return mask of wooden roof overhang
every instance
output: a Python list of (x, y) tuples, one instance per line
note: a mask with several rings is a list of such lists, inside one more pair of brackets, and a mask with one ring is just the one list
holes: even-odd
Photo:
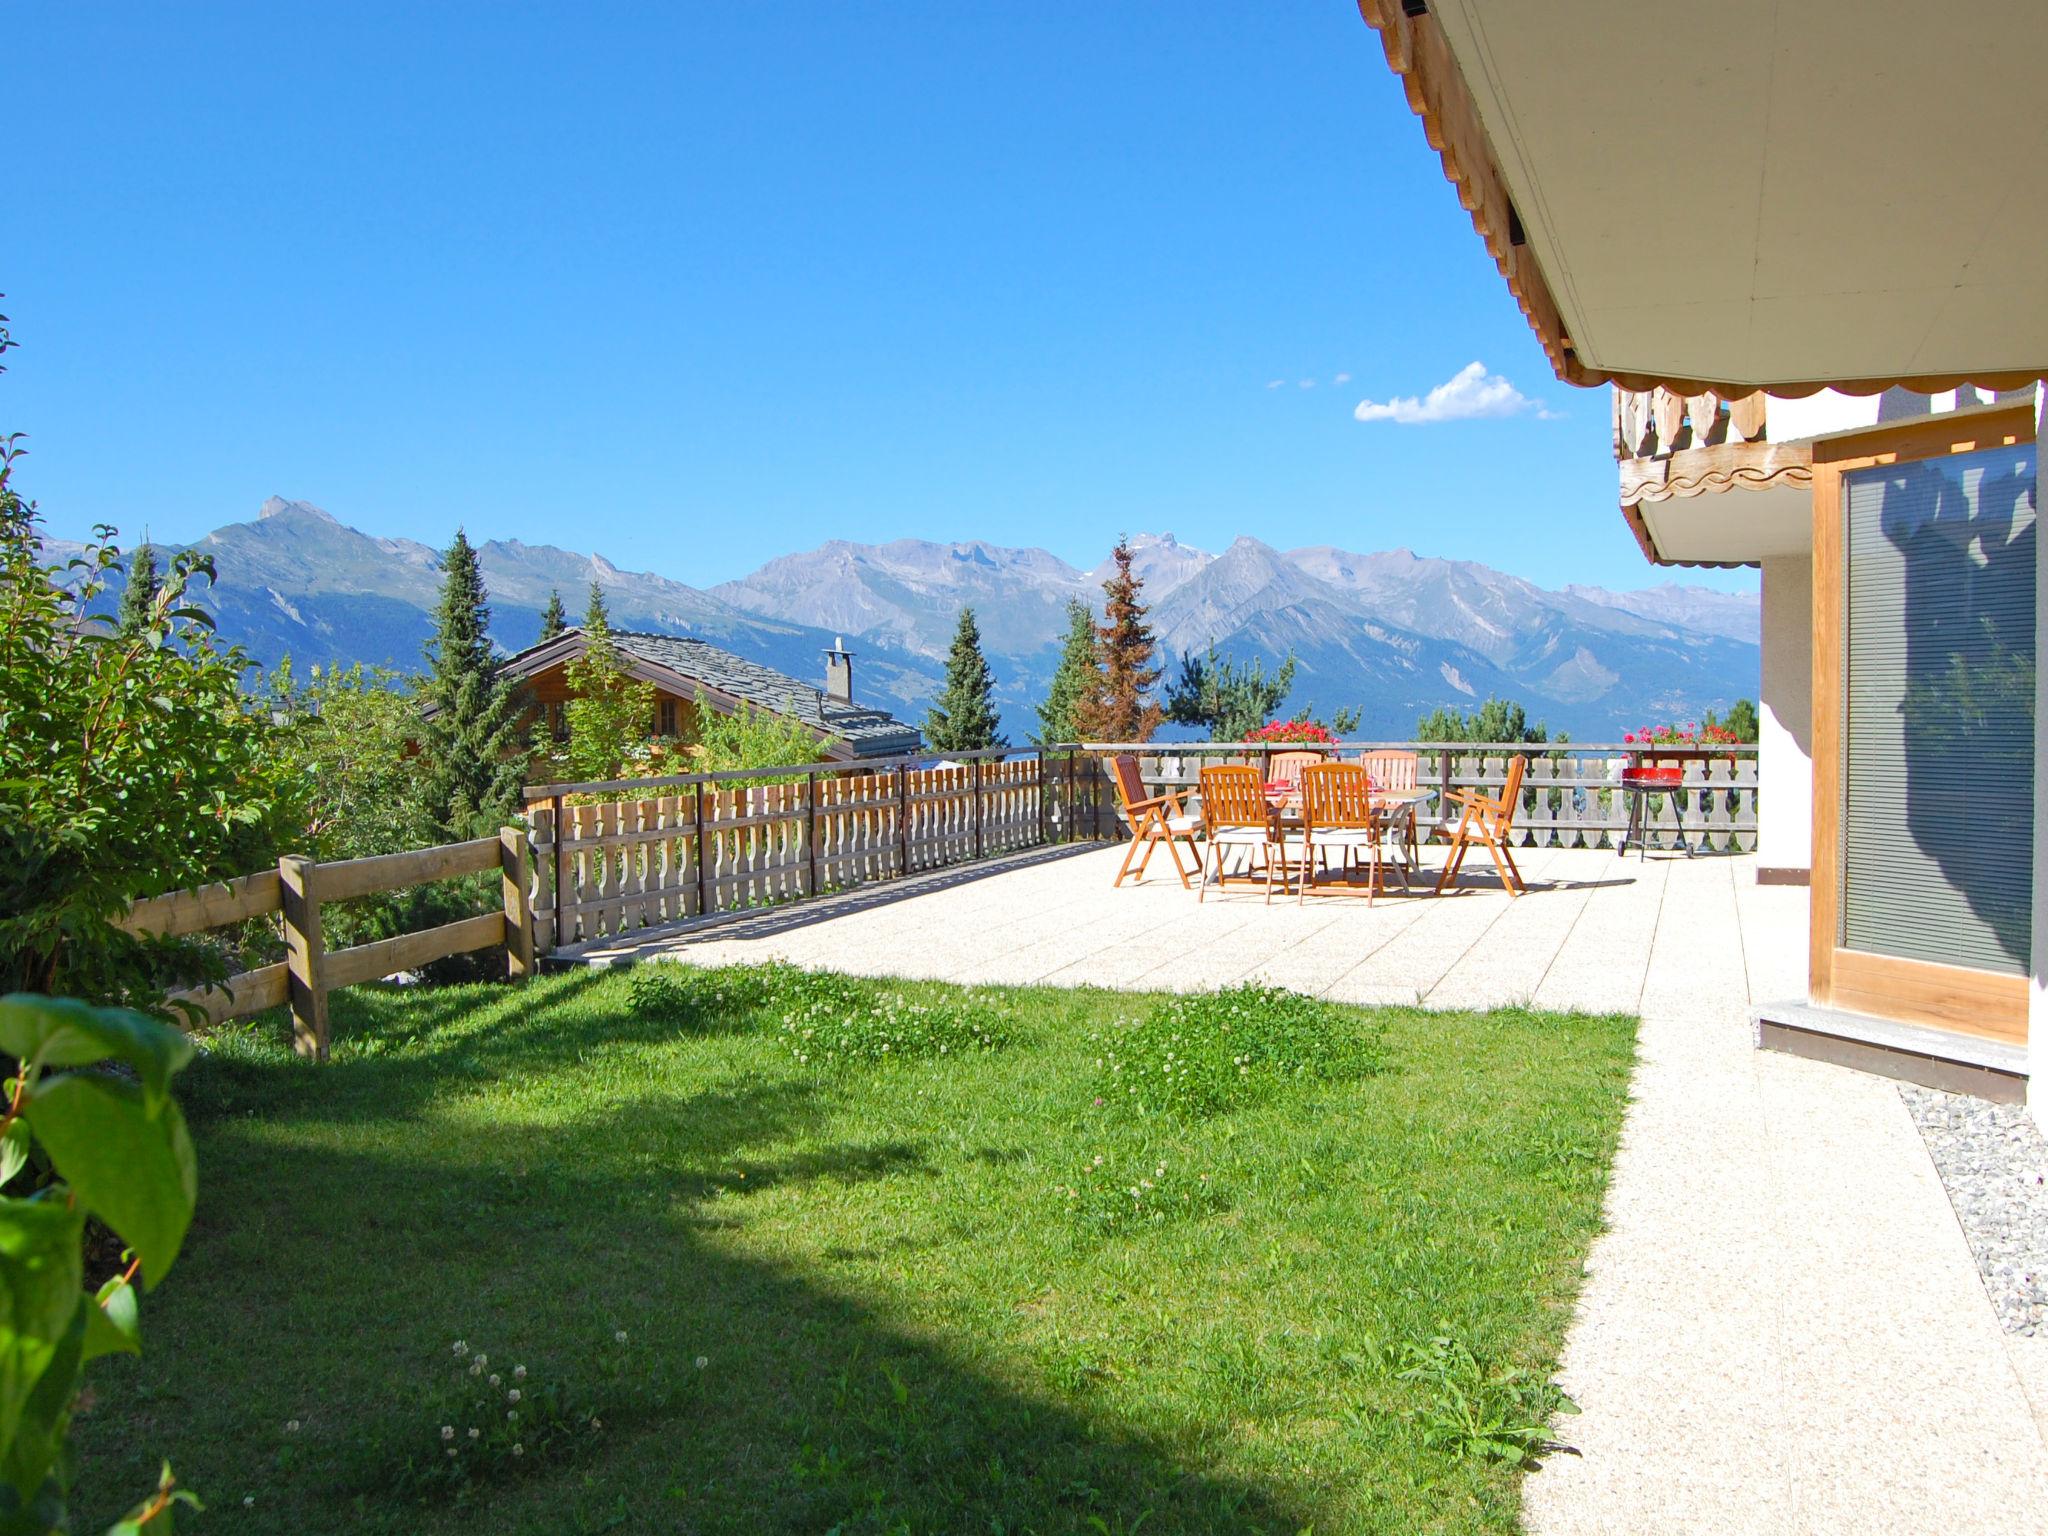
[[(1961, 385), (2017, 389), (2048, 373), (2048, 307), (2032, 277), (2048, 241), (2033, 242), (2048, 190), (2048, 163), (2032, 146), (2044, 121), (2048, 32), (2031, 0), (1871, 8), (1857, 0), (1816, 0), (1783, 14), (1740, 0), (1727, 0), (1711, 15), (1603, 0), (1357, 0), (1462, 204), (1561, 381), (1734, 397), (1759, 388), (1795, 398), (1827, 387), (1867, 395), (1895, 385), (1930, 394)], [(1799, 367), (1801, 337), (1780, 324), (1718, 325), (1686, 278), (1713, 267), (1717, 303), (1732, 312), (1786, 316), (1818, 337), (1847, 335), (1890, 277), (1921, 281), (1929, 261), (1906, 272), (1898, 247), (1919, 258), (1991, 261), (1996, 279), (1976, 283), (1950, 327), (1904, 332), (1882, 367), (1830, 367), (1842, 347), (1809, 347), (1811, 366)], [(1743, 334), (1754, 336), (1748, 367), (1688, 369), (1658, 324), (1683, 314), (1740, 362)], [(1810, 179), (1765, 189), (1765, 172), (1780, 138), (1802, 169), (1843, 156), (1839, 186)], [(1777, 291), (1735, 290), (1729, 280), (1749, 238), (1776, 259)], [(1895, 240), (1848, 241), (1835, 211), (1844, 204), (1900, 218)], [(1634, 316), (1625, 356), (1605, 356), (1585, 315)], [(1950, 232), (1917, 227), (1961, 206), (1979, 215)], [(1600, 286), (1625, 257), (1640, 266), (1625, 293)], [(1924, 283), (1908, 291), (1938, 314), (1946, 295)], [(1933, 143), (1923, 153), (1899, 154), (1907, 128)], [(1711, 194), (1688, 176), (1711, 164), (1716, 174)], [(1914, 366), (1952, 340), (1943, 368)], [(1904, 92), (1924, 81), (1931, 87), (1908, 109)], [(1673, 145), (1693, 151), (1692, 162), (1657, 154)], [(1666, 278), (1668, 293), (1646, 294), (1644, 283)], [(1885, 123), (1884, 132), (1849, 131), (1861, 123)], [(1789, 99), (1790, 128), (1772, 110)], [(1546, 181), (1573, 194), (1547, 197)], [(1640, 163), (1633, 179), (1614, 168)], [(1953, 258), (1938, 242), (1952, 232)], [(1999, 305), (2017, 307), (2006, 326)]]
[[(734, 714), (751, 701), (617, 647), (622, 670), (638, 681), (652, 684), (659, 690), (704, 704), (723, 716)], [(575, 630), (540, 643), (505, 660), (497, 669), (499, 676), (517, 680), (528, 679), (578, 658), (584, 650), (584, 637)], [(803, 720), (798, 721), (825, 745), (825, 762), (852, 762), (860, 755), (844, 740)]]

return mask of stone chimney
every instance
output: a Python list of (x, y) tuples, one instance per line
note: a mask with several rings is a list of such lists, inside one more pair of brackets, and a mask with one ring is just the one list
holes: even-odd
[(826, 651), (826, 675), (825, 692), (829, 698), (837, 702), (850, 704), (852, 700), (852, 671), (853, 653), (845, 649), (842, 637), (835, 637), (834, 647)]

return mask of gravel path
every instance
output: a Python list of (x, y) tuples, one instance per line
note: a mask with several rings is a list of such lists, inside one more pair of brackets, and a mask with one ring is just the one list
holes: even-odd
[(2001, 1323), (2008, 1332), (2027, 1336), (2048, 1335), (2048, 1142), (2025, 1109), (1903, 1084), (1899, 1092), (1926, 1142)]

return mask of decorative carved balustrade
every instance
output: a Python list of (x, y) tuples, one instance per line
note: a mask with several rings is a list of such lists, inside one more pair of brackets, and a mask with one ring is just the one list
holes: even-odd
[(1727, 399), (1712, 392), (1683, 396), (1661, 387), (1650, 391), (1613, 390), (1613, 442), (1618, 461), (1662, 456), (1686, 449), (1764, 441), (1767, 437), (1767, 397), (1762, 390)]

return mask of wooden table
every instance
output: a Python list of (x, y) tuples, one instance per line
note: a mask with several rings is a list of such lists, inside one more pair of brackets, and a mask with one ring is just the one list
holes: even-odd
[[(1374, 790), (1369, 797), (1375, 812), (1384, 819), (1382, 824), (1392, 831), (1412, 820), (1417, 808), (1435, 797), (1434, 789), (1417, 788), (1412, 790)], [(1290, 831), (1301, 832), (1305, 825), (1301, 811), (1299, 792), (1295, 791), (1278, 796), (1268, 793), (1268, 801), (1273, 813), (1275, 840), (1279, 845), (1283, 876), (1295, 876), (1298, 867), (1288, 859), (1286, 837)], [(1368, 882), (1376, 891), (1385, 892), (1383, 878), (1368, 876)], [(1408, 886), (1409, 876), (1415, 871), (1411, 868), (1402, 874), (1404, 889)], [(1372, 867), (1375, 872), (1382, 866), (1376, 859)]]

